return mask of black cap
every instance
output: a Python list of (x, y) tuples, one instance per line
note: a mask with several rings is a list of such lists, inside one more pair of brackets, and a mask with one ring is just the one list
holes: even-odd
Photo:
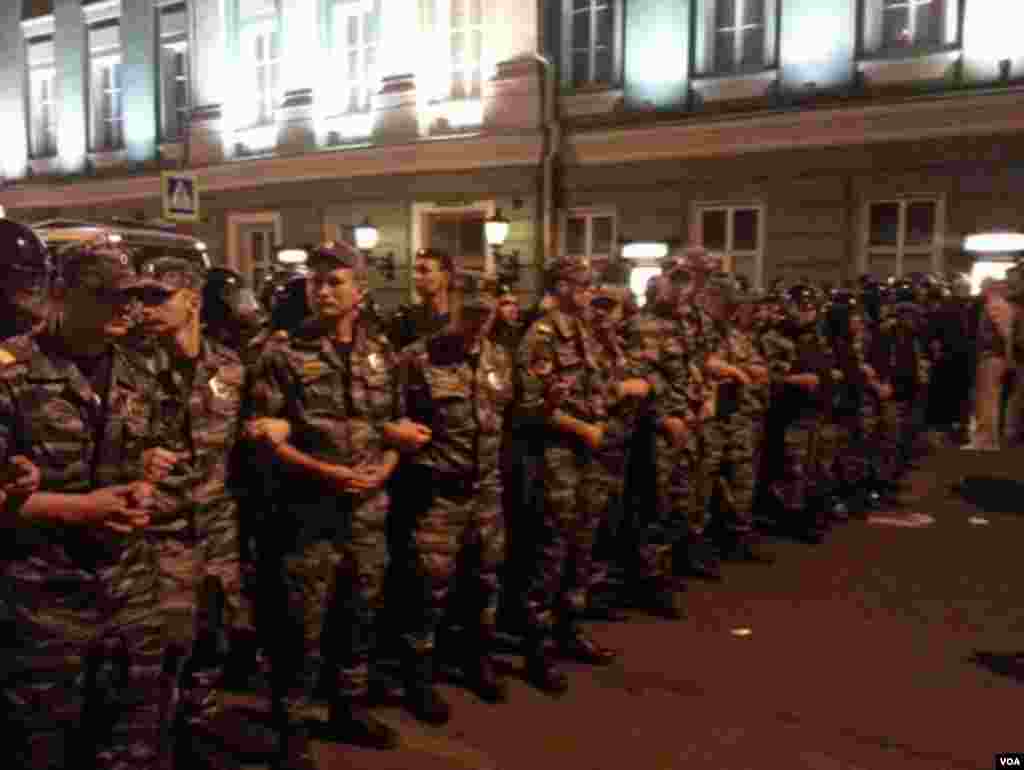
[(315, 271), (343, 269), (356, 269), (361, 263), (361, 257), (354, 247), (344, 242), (329, 242), (316, 247), (309, 252), (307, 264), (310, 269)]
[(0, 266), (4, 271), (11, 270), (26, 272), (48, 274), (54, 271), (54, 263), (48, 249), (39, 237), (29, 227), (8, 219), (0, 217)]

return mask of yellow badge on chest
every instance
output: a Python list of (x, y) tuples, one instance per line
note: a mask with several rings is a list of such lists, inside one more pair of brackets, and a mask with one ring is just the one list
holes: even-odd
[(214, 397), (219, 399), (227, 398), (230, 394), (230, 388), (216, 376), (209, 381), (211, 391)]
[(311, 361), (307, 361), (302, 364), (302, 375), (304, 379), (314, 379), (319, 377), (327, 371), (328, 367), (324, 362), (317, 360), (313, 360)]

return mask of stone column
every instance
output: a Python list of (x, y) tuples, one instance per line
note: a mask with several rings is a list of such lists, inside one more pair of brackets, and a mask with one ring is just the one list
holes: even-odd
[(57, 144), (61, 171), (68, 173), (81, 172), (85, 167), (87, 151), (88, 124), (86, 106), (86, 91), (88, 76), (87, 34), (80, 0), (55, 0), (54, 7), (55, 30), (54, 35), (57, 91), (59, 98), (57, 121)]
[(27, 102), (24, 87), (26, 80), (23, 76), (26, 68), (25, 47), (22, 40), (21, 3), (5, 3), (0, 8), (0, 81), (5, 82), (5, 88), (0, 91), (0, 114), (4, 115), (4, 128), (0, 145), (0, 178), (20, 178), (26, 173), (29, 148), (26, 139), (26, 119), (25, 106)]
[(283, 99), (278, 112), (279, 127), (278, 144), (279, 152), (286, 154), (300, 153), (313, 148), (316, 142), (313, 119), (314, 89), (317, 77), (323, 70), (322, 46), (318, 33), (318, 0), (282, 0), (284, 43)]
[[(415, 72), (416, 56), (424, 43), (420, 39), (418, 1), (414, 0), (380, 0), (381, 4), (379, 28), (383, 37), (380, 42), (382, 79), (381, 88), (375, 100), (376, 113), (373, 134), (375, 140), (389, 142), (413, 141), (419, 134)], [(426, 56), (430, 55), (428, 48)]]
[(158, 91), (159, 87), (157, 51), (153, 49), (157, 34), (155, 13), (153, 0), (122, 0), (121, 37), (125, 146), (130, 161), (148, 161), (155, 157), (158, 132)]
[(192, 47), (191, 58), (193, 66), (192, 81), (192, 102), (193, 106), (189, 130), (189, 164), (195, 166), (214, 164), (223, 161), (222, 116), (225, 78), (230, 72), (229, 65), (231, 58), (228, 42), (225, 38), (225, 20), (221, 13), (221, 0), (194, 0), (188, 4), (194, 36), (190, 43)]

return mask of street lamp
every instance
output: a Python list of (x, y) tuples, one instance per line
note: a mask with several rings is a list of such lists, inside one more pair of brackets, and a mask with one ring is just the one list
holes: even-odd
[(500, 279), (504, 282), (515, 284), (520, 278), (519, 250), (502, 255), (501, 248), (507, 239), (511, 222), (502, 216), (500, 209), (496, 209), (494, 214), (485, 221), (484, 226), (486, 240), (494, 255), (496, 268)]
[(972, 269), (969, 277), (972, 295), (979, 295), (982, 282), (986, 279), (1004, 280), (1008, 271), (1024, 251), (1024, 233), (1004, 230), (971, 234), (964, 239), (963, 246), (964, 251), (973, 255)]
[(368, 265), (372, 265), (380, 271), (386, 280), (391, 281), (395, 279), (396, 270), (393, 251), (382, 257), (373, 257), (372, 252), (379, 244), (379, 230), (370, 222), (369, 218), (365, 218), (361, 224), (352, 227), (356, 247), (363, 255)]

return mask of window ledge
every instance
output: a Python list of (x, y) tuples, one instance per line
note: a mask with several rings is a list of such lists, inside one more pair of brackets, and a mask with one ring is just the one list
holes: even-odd
[(113, 167), (125, 164), (128, 160), (127, 149), (119, 149), (106, 151), (93, 151), (88, 154), (88, 158), (94, 168), (100, 169)]
[(232, 154), (248, 158), (271, 153), (276, 149), (279, 127), (276, 121), (237, 129), (229, 134), (229, 143), (233, 150)]
[(365, 142), (372, 134), (374, 126), (375, 116), (374, 111), (363, 111), (338, 114), (323, 118), (317, 127), (317, 133), (321, 138), (321, 144), (330, 147), (345, 146)]
[(564, 115), (571, 117), (610, 113), (616, 109), (622, 102), (624, 98), (624, 92), (622, 88), (610, 88), (590, 88), (578, 89), (562, 94), (561, 99), (562, 110)]
[(727, 74), (710, 74), (697, 76), (692, 79), (692, 87), (705, 102), (752, 99), (766, 97), (778, 80), (779, 71), (776, 67), (749, 73)]
[(911, 52), (898, 51), (892, 54), (880, 54), (860, 58), (857, 63), (858, 70), (870, 85), (882, 85), (939, 80), (947, 76), (950, 69), (961, 59), (962, 51), (959, 47), (938, 50)]
[(426, 125), (428, 135), (435, 135), (460, 134), (479, 131), (484, 121), (484, 111), (482, 99), (457, 99), (432, 102), (428, 105), (426, 112)]
[(32, 174), (37, 176), (55, 174), (59, 169), (59, 158), (55, 155), (45, 157), (29, 158), (28, 165)]

